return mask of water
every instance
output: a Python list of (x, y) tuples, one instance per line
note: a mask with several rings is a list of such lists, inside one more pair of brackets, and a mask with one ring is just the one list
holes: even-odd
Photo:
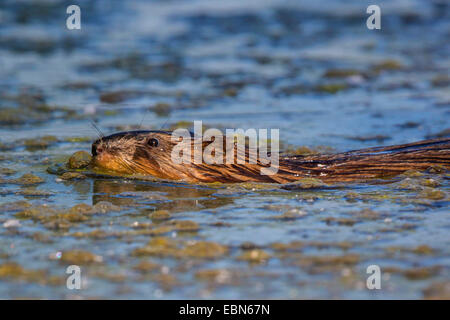
[[(398, 183), (404, 176), (383, 185), (352, 185), (341, 188), (289, 191), (273, 186), (192, 185), (95, 177), (74, 181), (62, 181), (45, 170), (52, 164), (65, 162), (74, 151), (87, 150), (98, 135), (89, 122), (94, 121), (107, 134), (134, 127), (154, 129), (175, 127), (178, 122), (202, 120), (205, 125), (220, 128), (279, 128), (283, 146), (328, 147), (340, 151), (384, 144), (407, 143), (433, 136), (449, 128), (449, 9), (444, 3), (425, 1), (379, 2), (382, 12), (382, 30), (368, 30), (365, 26), (367, 2), (355, 1), (173, 1), (137, 1), (81, 1), (82, 30), (66, 30), (65, 25), (67, 1), (5, 1), (0, 8), (0, 165), (2, 172), (0, 225), (16, 217), (23, 208), (14, 201), (27, 201), (32, 208), (49, 205), (33, 219), (21, 219), (19, 228), (0, 227), (0, 298), (177, 298), (398, 298), (449, 297), (448, 288), (438, 286), (449, 282), (449, 255), (448, 174), (428, 174)], [(85, 221), (69, 221), (55, 216), (78, 204), (93, 205), (106, 200), (122, 209), (84, 217)], [(140, 256), (136, 249), (156, 246), (146, 244), (156, 236), (138, 230), (155, 230), (178, 248)], [(186, 250), (198, 240), (223, 246), (227, 251), (209, 259), (200, 258), (198, 251)], [(82, 267), (83, 290), (67, 290), (65, 269), (71, 263)], [(382, 290), (366, 289), (367, 265), (378, 264), (382, 271)], [(101, 257), (102, 263), (89, 263), (57, 255), (80, 249)], [(44, 179), (43, 183), (29, 186), (10, 182), (30, 172)], [(198, 231), (178, 232), (172, 223), (187, 220), (197, 223)], [(148, 216), (157, 210), (167, 210), (172, 218), (161, 222)], [(55, 136), (41, 148), (34, 147), (37, 137)], [(293, 212), (295, 219), (278, 219), (285, 212)], [(158, 103), (162, 112), (150, 111)]]

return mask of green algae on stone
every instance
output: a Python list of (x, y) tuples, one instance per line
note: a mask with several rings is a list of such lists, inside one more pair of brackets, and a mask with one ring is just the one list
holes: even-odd
[(134, 256), (159, 256), (164, 257), (175, 256), (178, 254), (179, 250), (178, 246), (176, 242), (168, 238), (164, 237), (155, 237), (150, 240), (146, 246), (138, 248), (133, 250), (131, 254)]
[(101, 102), (112, 104), (116, 104), (120, 102), (122, 102), (138, 95), (138, 92), (132, 91), (123, 90), (119, 91), (105, 92), (101, 93), (99, 98)]
[(24, 196), (25, 197), (47, 197), (52, 196), (55, 194), (54, 193), (49, 191), (43, 190), (38, 190), (34, 187), (25, 187), (27, 188), (22, 188), (19, 190), (15, 192), (15, 194)]
[(200, 228), (198, 224), (196, 222), (188, 220), (175, 220), (169, 222), (169, 226), (173, 226), (173, 230), (183, 232), (194, 232), (199, 230)]
[(431, 255), (436, 253), (436, 250), (427, 245), (423, 244), (425, 245), (420, 245), (416, 247), (412, 248), (401, 247), (399, 246), (394, 246), (386, 247), (385, 250), (390, 253), (413, 253), (419, 255)]
[(0, 167), (0, 174), (3, 175), (12, 175), (16, 173), (17, 171), (10, 168), (2, 167)]
[(44, 220), (50, 221), (55, 220), (60, 220), (67, 221), (72, 223), (83, 222), (89, 220), (89, 219), (90, 218), (85, 215), (77, 213), (72, 213), (68, 212), (70, 213), (61, 213), (54, 216), (51, 216)]
[(318, 85), (315, 87), (315, 91), (322, 93), (336, 94), (337, 93), (348, 88), (348, 85), (344, 83), (335, 83), (333, 84), (324, 84)]
[(434, 166), (430, 166), (427, 170), (428, 173), (433, 174), (441, 174), (446, 172), (447, 170), (445, 166), (439, 165), (432, 165)]
[(441, 186), (441, 182), (435, 179), (430, 178), (420, 179), (419, 183), (424, 186), (433, 188)]
[(44, 205), (42, 206), (37, 206), (23, 210), (15, 214), (15, 217), (22, 219), (37, 219), (40, 215), (44, 215), (46, 213), (44, 212), (49, 212), (53, 213), (56, 211), (52, 208)]
[(270, 245), (270, 248), (276, 251), (302, 251), (305, 246), (306, 246), (305, 242), (296, 240), (295, 240), (288, 243), (275, 242)]
[(11, 280), (29, 282), (45, 282), (45, 271), (41, 270), (29, 270), (25, 269), (17, 263), (12, 262), (8, 262), (0, 265), (0, 279), (7, 280)]
[(423, 290), (423, 294), (425, 299), (436, 300), (450, 300), (450, 281), (436, 281), (438, 282), (434, 282), (427, 287)]
[(426, 187), (423, 191), (419, 193), (418, 197), (433, 200), (441, 200), (446, 198), (447, 196), (445, 192), (445, 191), (434, 189)]
[(31, 239), (37, 242), (49, 244), (54, 242), (54, 241), (50, 236), (50, 235), (39, 232), (35, 232), (28, 237)]
[(202, 269), (204, 270), (200, 270), (195, 273), (195, 278), (199, 280), (214, 282), (219, 284), (223, 284), (228, 283), (232, 280), (232, 276), (233, 276), (232, 272), (226, 269)]
[(25, 112), (19, 108), (0, 108), (0, 125), (7, 125), (11, 126), (16, 125), (22, 125), (26, 123), (33, 122), (39, 122), (47, 120), (46, 116), (35, 111), (29, 109)]
[(431, 84), (435, 87), (449, 87), (450, 85), (450, 76), (447, 74), (437, 74), (439, 75), (435, 75), (431, 80)]
[(21, 200), (22, 201), (18, 201), (8, 202), (0, 204), (0, 212), (18, 211), (27, 209), (33, 206), (32, 205), (30, 202)]
[(243, 250), (250, 250), (257, 249), (258, 247), (255, 243), (248, 241), (244, 241), (246, 242), (241, 243), (239, 247)]
[(109, 202), (104, 201), (100, 201), (93, 206), (87, 205), (89, 204), (81, 203), (76, 205), (67, 210), (66, 209), (67, 213), (78, 214), (86, 215), (103, 214), (110, 212), (117, 212), (121, 210), (121, 208), (112, 204)]
[(156, 282), (164, 291), (169, 291), (179, 284), (179, 282), (175, 276), (171, 274), (166, 274), (162, 273), (160, 274), (156, 274), (151, 277), (152, 281)]
[(238, 92), (238, 89), (237, 88), (229, 87), (231, 88), (226, 88), (223, 93), (225, 95), (223, 96), (233, 97), (237, 96)]
[(430, 255), (436, 253), (436, 250), (427, 245), (420, 245), (411, 250), (411, 252), (412, 252), (419, 255)]
[(411, 178), (423, 177), (421, 176), (425, 175), (421, 172), (416, 170), (408, 170), (404, 172), (399, 176), (401, 176)]
[(270, 255), (266, 252), (260, 249), (254, 249), (252, 250), (248, 250), (244, 251), (241, 255), (237, 257), (237, 260), (248, 261), (246, 262), (253, 263), (261, 263), (265, 262), (270, 259)]
[(431, 266), (429, 267), (421, 267), (411, 268), (403, 271), (402, 273), (407, 279), (412, 280), (421, 280), (429, 278), (434, 276), (438, 274), (442, 267), (438, 266)]
[(291, 190), (314, 189), (319, 189), (327, 186), (324, 182), (319, 179), (313, 178), (303, 178), (292, 183), (286, 184), (281, 187), (282, 189)]
[(62, 164), (51, 164), (46, 170), (48, 173), (57, 175), (61, 175), (67, 172), (66, 166), (65, 166)]
[(64, 141), (73, 143), (90, 142), (92, 141), (92, 138), (88, 136), (80, 136), (78, 137), (70, 137), (64, 138)]
[(55, 208), (45, 205), (41, 205), (26, 209), (15, 214), (15, 217), (19, 219), (30, 219), (36, 222), (42, 223), (46, 228), (56, 230), (66, 230), (73, 226), (74, 223), (78, 223), (83, 222), (89, 220), (90, 217), (76, 212), (71, 212), (67, 210), (59, 210)]
[(352, 226), (358, 222), (356, 220), (348, 218), (342, 218), (329, 217), (321, 219), (323, 221), (328, 225), (333, 225), (335, 224), (345, 226)]
[(58, 140), (55, 136), (44, 136), (39, 138), (31, 139), (24, 139), (23, 143), (27, 150), (36, 150), (45, 149), (49, 147), (51, 145), (59, 141)]
[(305, 93), (309, 92), (310, 88), (307, 86), (303, 84), (295, 84), (293, 85), (283, 86), (281, 89), (277, 90), (277, 93), (288, 95), (288, 96), (293, 95), (305, 94)]
[(13, 183), (25, 185), (39, 184), (44, 182), (45, 180), (42, 178), (36, 175), (29, 173), (22, 175), (20, 178), (13, 180)]
[(59, 177), (63, 180), (83, 180), (87, 178), (86, 176), (80, 173), (76, 172), (65, 172)]
[(298, 219), (304, 217), (306, 214), (306, 212), (297, 208), (294, 208), (284, 212), (280, 215), (271, 216), (269, 219), (276, 220), (289, 221)]
[(227, 254), (229, 249), (225, 246), (215, 242), (199, 241), (192, 244), (189, 244), (183, 249), (182, 254), (188, 257), (194, 258), (205, 259), (213, 259), (218, 258)]
[(117, 236), (116, 235), (115, 233), (109, 233), (103, 230), (97, 229), (87, 233), (81, 232), (76, 232), (71, 234), (71, 236), (78, 238), (88, 238), (98, 240), (105, 239), (113, 237)]
[(225, 222), (221, 221), (217, 221), (209, 224), (210, 226), (219, 228), (230, 227), (232, 226), (232, 224)]
[(101, 202), (97, 202), (93, 207), (94, 212), (96, 213), (100, 213), (104, 214), (110, 212), (117, 212), (122, 210), (123, 209), (119, 206), (118, 206), (106, 201), (99, 201)]
[(323, 76), (327, 78), (346, 78), (352, 76), (362, 75), (361, 71), (352, 69), (331, 69), (327, 71), (326, 71), (324, 75)]
[(112, 273), (106, 268), (98, 267), (93, 270), (89, 272), (89, 276), (94, 278), (103, 279), (113, 283), (122, 283), (126, 281), (128, 277), (126, 276), (128, 275), (122, 272), (120, 273)]
[(171, 214), (166, 210), (157, 210), (149, 215), (149, 216), (152, 220), (159, 221), (168, 220), (171, 218)]
[(171, 107), (169, 104), (165, 103), (157, 103), (150, 109), (159, 117), (167, 117), (171, 112)]
[(357, 220), (346, 218), (342, 218), (326, 217), (328, 218), (323, 218), (322, 221), (323, 221), (328, 225), (332, 225), (336, 224), (341, 226), (345, 226), (352, 227), (355, 223), (359, 222)]
[[(241, 183), (237, 183), (226, 187), (228, 188), (224, 190), (219, 190), (218, 189), (217, 194), (231, 195), (234, 192), (245, 192), (247, 193), (252, 191), (261, 190), (271, 190), (278, 187), (280, 185), (269, 183), (247, 182), (243, 182)], [(218, 183), (219, 186), (222, 183)]]
[(160, 270), (162, 266), (159, 264), (149, 261), (142, 261), (133, 267), (133, 269), (141, 273), (147, 273), (155, 271)]
[(320, 250), (323, 249), (335, 248), (338, 249), (345, 251), (355, 246), (355, 244), (347, 241), (328, 242), (318, 241), (309, 241), (304, 243), (305, 246), (310, 247), (314, 247)]
[(335, 255), (313, 256), (302, 256), (298, 262), (300, 266), (313, 267), (321, 267), (325, 270), (334, 270), (342, 268), (342, 266), (349, 266), (357, 264), (361, 259), (358, 254), (346, 254), (342, 255)]
[(373, 68), (376, 72), (388, 70), (399, 70), (404, 68), (403, 64), (396, 60), (391, 59), (387, 59), (375, 65), (374, 66)]
[(150, 229), (146, 229), (137, 231), (136, 233), (138, 234), (145, 235), (157, 236), (161, 236), (174, 231), (174, 229), (172, 226), (168, 226), (162, 225), (164, 226), (160, 226)]
[[(0, 151), (7, 151), (15, 149), (16, 145), (14, 143), (10, 142), (5, 144), (5, 143), (0, 142)], [(5, 157), (0, 157), (0, 161), (1, 159), (2, 161), (6, 159)]]
[(80, 151), (76, 152), (69, 158), (68, 163), (68, 167), (72, 169), (79, 169), (88, 167), (91, 162), (92, 157), (88, 152), (84, 151)]
[(360, 211), (352, 212), (349, 213), (359, 219), (366, 220), (376, 220), (384, 217), (387, 214), (382, 214), (373, 210), (367, 208)]
[(170, 125), (170, 130), (183, 129), (188, 129), (192, 127), (193, 125), (193, 123), (189, 121), (179, 121)]
[(392, 185), (397, 189), (406, 190), (422, 191), (421, 190), (423, 189), (423, 185), (421, 185), (417, 179), (406, 178)]
[(84, 250), (71, 250), (67, 251), (63, 251), (59, 261), (62, 263), (72, 264), (83, 265), (99, 263), (103, 262), (103, 257)]
[(375, 192), (360, 193), (352, 192), (348, 192), (345, 196), (346, 200), (350, 202), (354, 202), (357, 200), (361, 200), (365, 202), (373, 201), (377, 202), (384, 201), (388, 201), (386, 200), (392, 201), (397, 200), (399, 197), (396, 195), (390, 193), (384, 192), (380, 192)]
[(93, 207), (87, 204), (83, 203), (79, 204), (78, 204), (69, 209), (68, 212), (73, 213), (90, 214), (91, 214), (94, 212)]
[(300, 155), (304, 156), (311, 155), (325, 154), (330, 153), (334, 151), (334, 148), (333, 148), (329, 146), (318, 146), (314, 147), (302, 146), (292, 146), (288, 145), (285, 149), (284, 147), (283, 154), (290, 155)]
[(187, 243), (185, 247), (183, 248), (176, 244), (174, 241), (167, 238), (160, 237), (158, 238), (154, 238), (144, 247), (138, 248), (133, 251), (131, 255), (138, 256), (158, 256), (162, 257), (185, 258), (208, 259), (213, 259), (218, 258), (228, 253), (228, 249), (227, 247), (214, 242), (202, 241), (196, 241), (192, 243)]

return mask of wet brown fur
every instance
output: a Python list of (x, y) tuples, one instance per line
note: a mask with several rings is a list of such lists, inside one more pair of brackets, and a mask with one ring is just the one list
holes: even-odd
[[(164, 179), (183, 181), (194, 183), (203, 182), (209, 183), (214, 182), (230, 183), (241, 182), (255, 182), (286, 183), (291, 182), (304, 178), (317, 178), (327, 183), (346, 182), (358, 182), (398, 175), (408, 170), (424, 170), (430, 167), (438, 165), (446, 169), (450, 169), (450, 138), (426, 140), (408, 144), (363, 149), (328, 155), (296, 156), (280, 156), (278, 173), (271, 175), (262, 175), (260, 169), (269, 165), (264, 165), (258, 160), (256, 164), (248, 164), (249, 154), (248, 148), (244, 153), (235, 152), (233, 164), (193, 164), (194, 145), (191, 141), (191, 163), (176, 164), (171, 160), (172, 148), (181, 141), (171, 141), (171, 132), (159, 131), (131, 131), (112, 135), (100, 139), (93, 143), (94, 164), (98, 167), (126, 174), (145, 174)], [(156, 138), (160, 142), (156, 148), (146, 144), (150, 138)], [(200, 142), (203, 150), (210, 142)], [(224, 153), (217, 156), (225, 158), (225, 142), (223, 146)], [(239, 164), (237, 159), (246, 160), (246, 164)], [(94, 155), (99, 147), (102, 152)]]

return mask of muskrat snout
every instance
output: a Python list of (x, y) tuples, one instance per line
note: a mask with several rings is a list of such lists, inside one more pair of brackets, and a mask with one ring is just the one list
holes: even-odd
[(94, 155), (94, 157), (98, 155), (103, 152), (103, 148), (100, 145), (100, 141), (98, 140), (96, 141), (92, 144), (91, 151), (93, 157)]

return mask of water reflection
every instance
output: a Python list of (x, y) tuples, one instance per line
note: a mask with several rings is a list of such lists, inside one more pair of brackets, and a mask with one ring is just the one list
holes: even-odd
[(221, 197), (213, 196), (217, 191), (217, 189), (195, 186), (191, 186), (151, 183), (152, 182), (102, 179), (95, 179), (93, 182), (93, 188), (92, 203), (95, 204), (101, 201), (107, 201), (120, 206), (144, 206), (149, 205), (153, 208), (168, 210), (172, 212), (191, 211), (195, 211), (205, 209), (213, 209), (222, 207), (234, 203), (234, 196)]

